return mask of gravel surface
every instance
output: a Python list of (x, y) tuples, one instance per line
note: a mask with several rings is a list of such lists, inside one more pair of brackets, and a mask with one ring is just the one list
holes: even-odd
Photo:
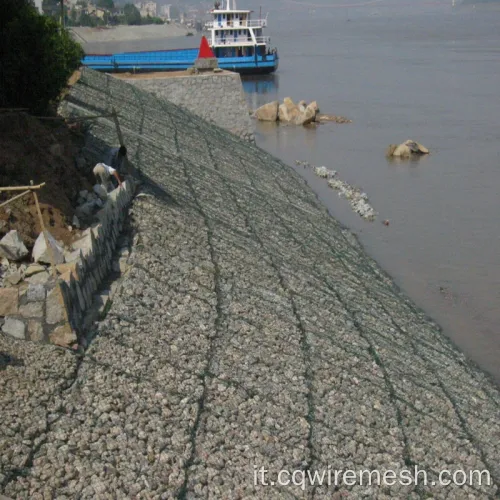
[[(132, 161), (142, 177), (143, 187), (132, 208), (133, 243), (129, 264), (108, 316), (98, 326), (97, 335), (83, 355), (0, 337), (0, 491), (13, 498), (186, 498), (234, 499), (273, 498), (430, 498), (445, 499), (495, 498), (500, 480), (500, 394), (497, 388), (455, 349), (432, 322), (408, 300), (325, 209), (293, 170), (253, 145), (244, 142), (186, 112), (123, 83), (86, 70), (71, 94), (67, 111), (92, 114), (116, 105)], [(254, 466), (270, 469), (270, 478), (280, 470), (373, 469), (399, 471), (416, 466), (426, 470), (431, 482), (441, 469), (490, 470), (491, 486), (341, 486), (335, 494), (333, 486), (254, 486)], [(113, 124), (105, 119), (95, 122), (91, 133), (111, 143), (115, 140)]]

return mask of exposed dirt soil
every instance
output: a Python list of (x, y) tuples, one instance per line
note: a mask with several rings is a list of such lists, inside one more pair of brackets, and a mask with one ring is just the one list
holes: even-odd
[[(29, 185), (32, 179), (35, 185), (45, 181), (46, 185), (38, 193), (45, 226), (56, 239), (68, 244), (75, 238), (75, 232), (68, 229), (72, 222), (75, 203), (79, 191), (84, 189), (92, 190), (91, 180), (82, 176), (75, 164), (75, 157), (83, 144), (83, 136), (76, 131), (72, 130), (61, 120), (42, 120), (26, 114), (0, 111), (0, 187)], [(17, 229), (28, 248), (32, 247), (41, 229), (38, 219), (33, 195), (29, 194), (5, 206), (0, 208), (0, 238), (11, 229)], [(0, 204), (20, 192), (0, 192)]]

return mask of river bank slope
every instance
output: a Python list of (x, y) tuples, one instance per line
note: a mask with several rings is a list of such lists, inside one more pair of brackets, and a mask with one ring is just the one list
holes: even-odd
[[(85, 116), (116, 106), (130, 159), (142, 177), (142, 190), (133, 205), (131, 267), (106, 319), (99, 324), (96, 338), (81, 357), (49, 346), (39, 348), (0, 337), (0, 350), (11, 357), (0, 374), (2, 426), (8, 429), (0, 443), (1, 484), (5, 494), (18, 498), (40, 494), (87, 498), (111, 496), (161, 498), (332, 498), (332, 494), (358, 498), (494, 498), (499, 482), (500, 394), (497, 387), (443, 336), (438, 326), (412, 304), (327, 211), (297, 173), (276, 158), (181, 109), (114, 78), (86, 70), (67, 98), (66, 112)], [(401, 471), (416, 466), (427, 471), (429, 484), (385, 486), (340, 485), (335, 494), (333, 486), (264, 486), (255, 480), (255, 470), (264, 467), (275, 480), (278, 470), (372, 469)], [(440, 487), (436, 484), (440, 470), (490, 470), (492, 485)], [(102, 141), (113, 142), (116, 133), (111, 119), (98, 119), (90, 131)]]

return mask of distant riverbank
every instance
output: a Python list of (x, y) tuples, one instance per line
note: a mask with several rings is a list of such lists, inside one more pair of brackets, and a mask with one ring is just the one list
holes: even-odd
[(174, 24), (166, 24), (162, 25), (155, 25), (127, 26), (123, 25), (112, 27), (101, 27), (97, 28), (85, 27), (76, 27), (71, 29), (76, 39), (85, 46), (92, 46), (98, 43), (118, 42), (177, 37), (186, 35), (189, 31), (185, 26)]

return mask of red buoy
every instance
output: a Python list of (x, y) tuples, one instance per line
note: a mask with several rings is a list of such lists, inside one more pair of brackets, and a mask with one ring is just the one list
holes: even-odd
[(199, 50), (198, 59), (205, 58), (215, 58), (215, 56), (212, 50), (209, 45), (207, 40), (205, 36), (202, 36), (201, 42)]

